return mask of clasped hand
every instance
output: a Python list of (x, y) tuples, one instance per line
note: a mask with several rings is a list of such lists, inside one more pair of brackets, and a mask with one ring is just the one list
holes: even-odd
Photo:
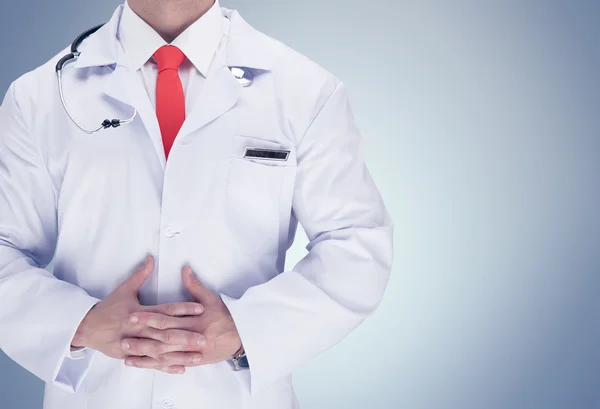
[(215, 363), (229, 359), (241, 346), (241, 340), (229, 311), (219, 296), (202, 285), (189, 266), (182, 268), (182, 279), (185, 287), (197, 302), (185, 302), (146, 306), (140, 305), (137, 295), (139, 290), (154, 268), (154, 258), (147, 256), (145, 263), (107, 297), (92, 308), (82, 321), (72, 342), (72, 346), (84, 346), (101, 352), (110, 357), (121, 359), (129, 366), (153, 369), (174, 374), (183, 374), (186, 367)]

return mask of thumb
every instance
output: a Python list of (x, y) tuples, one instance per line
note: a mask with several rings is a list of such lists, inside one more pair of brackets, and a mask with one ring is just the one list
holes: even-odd
[(142, 286), (146, 280), (151, 274), (154, 268), (154, 259), (151, 255), (147, 256), (143, 265), (141, 266), (122, 283), (119, 288), (124, 291), (135, 294), (137, 294)]
[(207, 301), (213, 294), (210, 290), (203, 285), (193, 272), (190, 266), (185, 266), (182, 271), (182, 277), (184, 285), (190, 294), (198, 301), (203, 302)]

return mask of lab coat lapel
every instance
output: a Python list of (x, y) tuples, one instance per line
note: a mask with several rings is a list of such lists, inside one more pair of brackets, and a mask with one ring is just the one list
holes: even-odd
[(210, 70), (200, 94), (194, 104), (192, 111), (188, 113), (177, 138), (183, 138), (204, 126), (225, 113), (235, 105), (240, 95), (242, 87), (232, 74), (227, 66), (221, 64), (217, 64)]
[[(232, 74), (229, 67), (243, 67), (255, 70), (256, 74), (270, 71), (280, 44), (269, 39), (246, 22), (237, 11), (221, 7), (222, 14), (227, 17), (227, 34), (216, 53), (199, 96), (178, 134), (177, 139), (184, 138), (223, 115), (235, 105), (245, 89)], [(110, 21), (93, 35), (84, 41), (80, 48), (83, 52), (74, 65), (79, 68), (115, 65), (115, 69), (109, 76), (104, 86), (104, 92), (113, 99), (136, 109), (151, 139), (160, 163), (164, 171), (166, 161), (158, 119), (139, 75), (128, 68), (126, 57), (118, 45), (117, 36), (118, 26), (124, 5), (120, 5), (115, 11)]]
[(218, 118), (235, 106), (245, 89), (230, 71), (230, 67), (246, 67), (263, 72), (270, 71), (275, 54), (271, 43), (265, 40), (265, 36), (254, 29), (241, 17), (237, 11), (221, 7), (222, 14), (227, 17), (227, 23), (224, 28), (226, 33), (214, 57), (203, 87), (200, 94), (194, 104), (191, 112), (186, 115), (186, 119), (177, 137), (184, 138)]
[(160, 163), (164, 170), (166, 162), (160, 129), (156, 113), (151, 103), (150, 99), (138, 73), (130, 70), (125, 66), (117, 64), (115, 69), (107, 80), (104, 86), (104, 93), (115, 100), (128, 105), (138, 111), (138, 114), (144, 125), (154, 147)]
[[(74, 68), (86, 68), (100, 66), (115, 66), (114, 70), (102, 85), (104, 93), (114, 100), (137, 110), (140, 118), (154, 146), (159, 162), (164, 170), (166, 162), (158, 120), (156, 114), (140, 77), (137, 72), (130, 70), (126, 57), (117, 40), (118, 25), (123, 11), (123, 5), (119, 5), (115, 11), (111, 19), (94, 34), (85, 40), (80, 47), (81, 54), (74, 64)], [(127, 127), (134, 126), (136, 119), (133, 124), (122, 125)], [(125, 114), (129, 116), (129, 110)]]

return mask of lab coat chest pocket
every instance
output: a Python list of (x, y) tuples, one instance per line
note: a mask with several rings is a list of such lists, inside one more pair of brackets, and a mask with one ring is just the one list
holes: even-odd
[(258, 257), (264, 254), (277, 253), (280, 242), (286, 234), (283, 227), (289, 221), (296, 170), (295, 148), (289, 142), (278, 142), (260, 138), (241, 135), (234, 135), (233, 149), (227, 183), (225, 207), (226, 223), (241, 251)]

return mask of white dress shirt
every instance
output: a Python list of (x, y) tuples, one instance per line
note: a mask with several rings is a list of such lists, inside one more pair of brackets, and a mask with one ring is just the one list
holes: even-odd
[[(185, 98), (186, 113), (190, 112), (200, 92), (206, 78), (210, 64), (224, 33), (223, 28), (227, 21), (220, 11), (219, 1), (216, 0), (210, 9), (183, 32), (170, 44), (179, 48), (187, 58), (179, 68), (179, 75), (182, 82)], [(132, 10), (126, 1), (117, 34), (119, 43), (123, 49), (126, 57), (129, 61), (129, 68), (139, 73), (155, 110), (156, 108), (156, 87), (158, 72), (158, 67), (153, 55), (160, 47), (168, 44), (157, 32)]]

